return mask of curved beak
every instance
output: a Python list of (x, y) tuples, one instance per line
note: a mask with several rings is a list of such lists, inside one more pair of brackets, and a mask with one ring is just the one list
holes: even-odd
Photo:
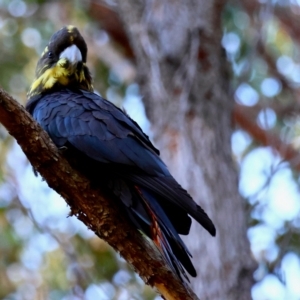
[(75, 66), (80, 62), (82, 62), (82, 56), (81, 52), (77, 46), (73, 44), (67, 48), (61, 53), (59, 57), (59, 61), (62, 60), (66, 60), (71, 63), (71, 65)]

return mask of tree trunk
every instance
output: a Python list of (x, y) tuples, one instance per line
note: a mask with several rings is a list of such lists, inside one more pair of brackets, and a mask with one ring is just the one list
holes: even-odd
[(161, 151), (161, 155), (171, 172), (180, 183), (205, 210), (216, 224), (217, 232), (216, 239), (208, 235), (198, 224), (194, 224), (190, 234), (185, 240), (192, 253), (198, 277), (192, 281), (193, 289), (200, 298), (212, 300), (217, 299), (251, 299), (250, 290), (253, 283), (252, 275), (255, 265), (252, 259), (246, 234), (246, 218), (244, 206), (238, 191), (237, 171), (232, 160), (230, 140), (232, 131), (232, 111), (234, 102), (229, 92), (225, 56), (222, 52), (220, 41), (222, 36), (221, 17), (224, 1), (188, 0), (184, 2), (177, 0), (118, 0), (118, 9), (129, 35), (135, 52), (138, 71), (138, 79), (142, 92), (147, 114), (151, 122), (154, 135), (154, 142)]

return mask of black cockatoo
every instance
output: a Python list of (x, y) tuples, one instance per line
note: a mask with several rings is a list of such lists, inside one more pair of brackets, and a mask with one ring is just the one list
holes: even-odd
[(215, 227), (210, 219), (201, 207), (197, 205), (185, 190), (176, 182), (159, 156), (159, 151), (155, 148), (136, 122), (131, 119), (126, 113), (110, 102), (93, 92), (92, 79), (86, 63), (87, 57), (87, 45), (76, 27), (72, 26), (65, 26), (53, 35), (38, 62), (36, 70), (36, 77), (28, 93), (28, 101), (26, 108), (49, 135), (58, 148), (64, 149), (64, 154), (73, 166), (88, 177), (92, 183), (111, 192), (117, 198), (128, 218), (136, 228), (152, 239), (173, 271), (178, 275), (180, 279), (187, 278), (185, 270), (192, 276), (196, 276), (196, 271), (190, 259), (191, 255), (178, 234), (188, 235), (191, 224), (191, 216), (213, 235), (215, 235)]

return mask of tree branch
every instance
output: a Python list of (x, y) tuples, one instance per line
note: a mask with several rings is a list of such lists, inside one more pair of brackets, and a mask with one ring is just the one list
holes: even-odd
[(157, 249), (153, 246), (123, 217), (115, 199), (110, 198), (99, 190), (91, 187), (89, 181), (77, 171), (71, 168), (68, 162), (60, 153), (49, 137), (24, 109), (21, 105), (0, 88), (0, 121), (7, 129), (12, 136), (16, 139), (32, 165), (41, 175), (47, 181), (48, 185), (61, 195), (66, 201), (70, 207), (71, 211), (71, 215), (75, 215), (81, 221), (98, 236), (106, 241), (130, 263), (146, 284), (155, 287), (162, 296), (166, 299), (198, 299), (188, 286), (184, 286), (177, 277), (166, 265)]
[(260, 128), (245, 112), (241, 106), (237, 105), (236, 104), (233, 115), (235, 121), (239, 126), (245, 130), (257, 141), (266, 146), (270, 146), (274, 148), (281, 156), (285, 160), (289, 162), (295, 170), (300, 171), (300, 153), (293, 148), (292, 146), (285, 143), (276, 135), (273, 133), (268, 132)]

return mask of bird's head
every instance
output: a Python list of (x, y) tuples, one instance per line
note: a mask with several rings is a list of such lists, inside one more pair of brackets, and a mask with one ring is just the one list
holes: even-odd
[(82, 36), (76, 27), (70, 25), (64, 27), (55, 33), (51, 38), (48, 44), (42, 54), (37, 64), (35, 78), (28, 93), (28, 98), (32, 97), (32, 96), (58, 89), (62, 87), (65, 87), (73, 89), (82, 89), (90, 91), (93, 91), (92, 80), (88, 69), (86, 65), (87, 53), (87, 46)]

